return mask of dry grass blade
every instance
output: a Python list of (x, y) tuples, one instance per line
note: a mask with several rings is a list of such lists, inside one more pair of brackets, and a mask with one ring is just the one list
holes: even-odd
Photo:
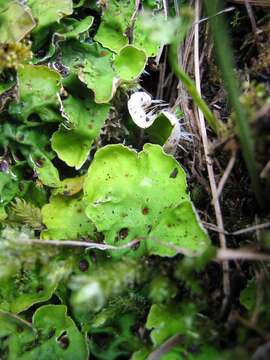
[[(98, 243), (84, 241), (68, 240), (48, 240), (32, 239), (21, 238), (12, 240), (21, 244), (28, 245), (48, 246), (65, 247), (79, 247), (89, 249), (94, 249), (104, 251), (112, 250), (115, 251), (130, 249), (135, 246), (136, 246), (142, 241), (147, 240), (144, 238), (138, 238), (131, 241), (125, 244), (120, 246), (116, 246)], [(215, 256), (211, 260), (219, 262), (226, 263), (230, 260), (257, 261), (270, 261), (270, 254), (261, 253), (247, 249), (218, 249)], [(198, 257), (203, 254), (200, 252), (196, 252), (185, 249), (180, 247), (165, 243), (156, 239), (154, 240), (158, 242), (164, 246), (174, 250), (178, 254), (180, 254), (189, 257)]]
[[(234, 166), (236, 159), (236, 152), (235, 150), (232, 154), (232, 155), (225, 170), (219, 183), (217, 189), (217, 195), (216, 193), (217, 198), (219, 198), (228, 179)], [(213, 202), (217, 201), (217, 199), (213, 199)]]
[[(204, 118), (203, 114), (198, 107), (198, 114), (200, 130), (202, 139), (209, 180), (210, 185), (212, 194), (212, 197), (214, 201), (213, 206), (214, 204), (215, 215), (218, 227), (223, 231), (219, 233), (220, 246), (224, 251), (227, 248), (226, 243), (226, 238), (224, 232), (224, 228), (222, 214), (220, 204), (218, 198), (217, 187), (215, 179), (213, 167), (212, 160), (209, 153), (209, 148), (206, 127)], [(196, 0), (195, 6), (196, 22), (195, 26), (194, 49), (194, 57), (195, 75), (195, 79), (197, 90), (201, 95), (200, 72), (199, 47), (199, 23), (200, 5), (199, 0)], [(223, 287), (224, 297), (223, 310), (226, 308), (230, 294), (229, 264), (228, 262), (224, 261), (222, 267), (223, 265)]]
[(257, 165), (254, 153), (254, 142), (251, 131), (246, 110), (242, 105), (239, 99), (240, 98), (239, 85), (234, 75), (234, 70), (235, 66), (234, 62), (234, 58), (227, 29), (226, 23), (222, 15), (217, 18), (212, 16), (221, 9), (219, 0), (214, 0), (210, 2), (205, 0), (204, 3), (210, 19), (210, 23), (217, 57), (220, 71), (221, 72), (229, 103), (234, 112), (234, 118), (236, 130), (241, 145), (241, 149), (251, 181), (252, 187), (258, 203), (263, 208), (265, 204), (265, 198), (263, 197), (261, 184), (258, 176)]
[(159, 347), (150, 354), (147, 358), (147, 360), (158, 360), (160, 359), (173, 348), (178, 345), (183, 341), (183, 336), (177, 334), (177, 335), (174, 336), (170, 338)]

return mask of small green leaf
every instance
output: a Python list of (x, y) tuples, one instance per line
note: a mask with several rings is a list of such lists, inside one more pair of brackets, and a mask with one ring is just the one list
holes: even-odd
[(59, 195), (50, 197), (50, 203), (46, 204), (42, 209), (42, 214), (43, 222), (48, 229), (42, 232), (42, 238), (51, 239), (77, 239), (83, 236), (93, 237), (94, 227), (90, 220), (86, 217), (85, 212), (85, 208), (86, 204), (82, 201), (80, 197), (67, 197)]
[(92, 16), (88, 16), (83, 19), (78, 21), (78, 20), (71, 18), (67, 18), (62, 21), (60, 25), (61, 25), (59, 29), (56, 31), (55, 35), (59, 36), (60, 37), (64, 40), (66, 40), (79, 37), (79, 35), (89, 30), (92, 25), (94, 21), (94, 17)]
[(131, 45), (127, 45), (121, 49), (118, 55), (116, 55), (114, 62), (114, 66), (119, 77), (124, 80), (130, 81), (135, 79), (140, 76), (144, 69), (147, 59), (145, 52)]
[[(175, 335), (189, 335), (193, 336), (192, 334), (194, 330), (194, 319), (197, 312), (195, 306), (191, 304), (185, 304), (180, 307), (176, 305), (159, 305), (153, 304), (147, 317), (146, 328), (152, 331), (150, 335), (154, 346), (160, 345), (171, 337)], [(196, 338), (196, 334), (194, 334), (195, 339)]]
[(9, 203), (19, 192), (19, 184), (17, 179), (15, 175), (10, 171), (8, 172), (0, 172), (0, 201), (1, 205), (5, 205)]
[(44, 122), (58, 122), (61, 118), (59, 110), (60, 106), (59, 95), (61, 84), (60, 82), (61, 78), (57, 72), (48, 68), (47, 66), (41, 65), (36, 66), (32, 65), (25, 65), (18, 70), (18, 101), (12, 103), (9, 108), (9, 112), (18, 119), (24, 121), (29, 120), (30, 115), (34, 116)]
[(109, 102), (112, 98), (117, 88), (118, 82), (115, 72), (112, 66), (112, 60), (113, 58), (112, 53), (105, 49), (102, 50), (102, 48), (96, 44), (93, 44), (91, 57), (87, 57), (85, 61), (84, 65), (79, 71), (78, 75), (80, 80), (87, 85), (87, 87), (93, 91), (95, 96), (95, 101), (98, 103), (105, 103)]
[(15, 84), (15, 82), (11, 80), (3, 82), (0, 82), (0, 95), (2, 95), (7, 91), (11, 89)]
[(82, 190), (84, 181), (85, 180), (85, 176), (84, 175), (82, 176), (71, 178), (67, 178), (62, 181), (61, 182), (60, 186), (52, 191), (53, 195), (58, 195), (73, 196), (73, 195), (78, 193)]
[(41, 152), (37, 150), (30, 155), (30, 163), (36, 172), (40, 180), (44, 185), (55, 188), (56, 187), (60, 186), (61, 183), (59, 178), (59, 174), (57, 169), (52, 163), (48, 157)]
[(33, 316), (33, 326), (40, 334), (41, 345), (31, 351), (27, 352), (22, 356), (22, 360), (31, 360), (37, 358), (41, 360), (53, 360), (57, 359), (70, 360), (74, 359), (79, 360), (86, 360), (88, 357), (88, 353), (84, 337), (79, 331), (71, 318), (67, 314), (67, 308), (63, 305), (45, 305), (38, 309)]
[(73, 166), (77, 169), (79, 169), (87, 159), (93, 141), (99, 134), (100, 130), (104, 123), (109, 111), (109, 106), (105, 104), (96, 104), (93, 100), (76, 98), (70, 95), (63, 103), (64, 111), (69, 120), (68, 126), (70, 127), (70, 130), (61, 125), (58, 131), (53, 134), (51, 142), (52, 142), (52, 147), (55, 151), (60, 159), (64, 161), (68, 166)]
[[(163, 38), (155, 38), (151, 35), (154, 32), (158, 22), (160, 21), (159, 15), (155, 15), (145, 12), (141, 15), (139, 15), (136, 21), (133, 33), (133, 45), (145, 51), (148, 57), (153, 57), (157, 55), (161, 44), (163, 44)], [(163, 20), (163, 26), (162, 28), (163, 34), (168, 32), (172, 25), (171, 23), (165, 25)], [(150, 21), (151, 25), (147, 27), (147, 26)], [(163, 14), (162, 17), (163, 18)]]
[(34, 47), (39, 48), (44, 42), (53, 25), (57, 23), (64, 17), (72, 14), (73, 10), (73, 5), (72, 0), (28, 0), (27, 4), (31, 8), (34, 18), (37, 19), (37, 26), (33, 32), (34, 38)]
[(35, 337), (35, 332), (31, 324), (27, 322), (22, 318), (18, 316), (8, 312), (0, 311), (0, 333), (1, 349), (1, 353), (5, 355), (4, 359), (11, 360), (17, 359), (21, 356), (22, 344), (33, 344)]
[(170, 136), (172, 132), (173, 128), (173, 126), (169, 120), (164, 114), (162, 111), (159, 116), (155, 119), (154, 123), (148, 128), (144, 131), (149, 135), (151, 143), (152, 142), (160, 145), (164, 145)]
[(240, 301), (243, 306), (249, 311), (251, 311), (255, 308), (256, 304), (256, 293), (257, 289), (256, 280), (254, 277), (253, 279), (249, 280), (245, 289), (241, 291), (240, 296)]
[(72, 0), (60, 0), (56, 1), (52, 0), (28, 0), (28, 6), (31, 8), (33, 16), (38, 20), (38, 25), (36, 30), (40, 30), (42, 28), (50, 25), (57, 22), (65, 16), (71, 15), (73, 11), (73, 7)]
[[(155, 22), (161, 23), (162, 16), (153, 15), (153, 13), (149, 14), (148, 13), (141, 15), (136, 14), (136, 10), (137, 2), (133, 0), (128, 2), (122, 1), (110, 0), (101, 18), (101, 24), (94, 39), (105, 47), (116, 53), (120, 52), (122, 48), (126, 46), (129, 42), (146, 53), (148, 57), (152, 57), (156, 55), (160, 45), (160, 41), (156, 41), (156, 39), (152, 39), (152, 34), (153, 30), (149, 26), (147, 29), (143, 20), (146, 16), (150, 19), (147, 23), (151, 22), (152, 28), (157, 26)], [(168, 33), (171, 23), (162, 28), (162, 31)], [(162, 20), (162, 25), (165, 23)]]
[(94, 92), (95, 102), (98, 103), (106, 103), (111, 100), (119, 84), (119, 80), (114, 69), (112, 64), (113, 60), (113, 53), (109, 50), (104, 48), (97, 43), (88, 44), (86, 43), (82, 43), (76, 40), (68, 41), (61, 47), (63, 64), (69, 67), (72, 74), (78, 75), (79, 79), (86, 84), (88, 88)]
[(105, 242), (109, 244), (123, 244), (141, 236), (146, 240), (141, 242), (141, 249), (145, 245), (148, 253), (163, 256), (174, 256), (177, 252), (174, 246), (202, 252), (209, 246), (209, 239), (201, 227), (198, 219), (186, 192), (186, 179), (184, 171), (179, 165), (174, 158), (165, 154), (159, 145), (146, 144), (142, 152), (138, 153), (121, 145), (108, 145), (97, 152), (91, 165), (84, 185), (85, 199), (87, 203), (86, 213), (96, 226), (105, 236)]
[(6, 1), (6, 6), (0, 7), (0, 42), (3, 43), (17, 42), (21, 40), (34, 28), (36, 24), (34, 19), (30, 11), (23, 5), (16, 1)]
[(122, 1), (110, 0), (103, 15), (101, 19), (101, 23), (95, 38), (96, 41), (101, 43), (104, 47), (109, 49), (117, 53), (126, 45), (128, 44), (128, 38), (126, 32), (129, 23), (132, 15), (135, 9), (135, 2), (134, 0), (126, 2), (127, 1)]
[[(0, 310), (10, 311), (14, 313), (19, 313), (27, 309), (37, 303), (49, 300), (56, 289), (59, 282), (65, 278), (72, 271), (72, 262), (68, 259), (63, 261), (51, 258), (50, 263), (42, 265), (34, 259), (29, 260), (21, 264), (13, 259), (13, 267), (11, 272), (0, 278)], [(1, 263), (4, 261), (3, 256), (1, 256)], [(5, 261), (9, 260), (6, 255)]]
[(54, 360), (58, 359), (65, 360), (86, 360), (88, 357), (88, 351), (84, 337), (79, 331), (71, 318), (67, 314), (67, 308), (63, 305), (46, 305), (37, 309), (33, 317), (32, 324), (28, 323), (20, 318), (8, 313), (0, 313), (0, 338), (5, 337), (4, 342), (6, 348), (8, 352), (7, 356), (7, 360), (19, 359), (24, 360), (32, 360), (36, 359), (43, 360)]
[(0, 139), (1, 146), (10, 146), (11, 151), (19, 149), (19, 150), (24, 157), (30, 167), (32, 167), (38, 176), (40, 181), (46, 186), (57, 187), (60, 185), (60, 181), (58, 171), (50, 160), (56, 155), (49, 149), (49, 141), (50, 131), (45, 127), (39, 124), (19, 125), (4, 123), (1, 129), (5, 135), (4, 140)]

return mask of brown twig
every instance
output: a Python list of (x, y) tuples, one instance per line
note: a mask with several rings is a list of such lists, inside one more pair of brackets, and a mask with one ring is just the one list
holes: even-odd
[(232, 250), (234, 249), (218, 249), (215, 259), (216, 261), (225, 262), (231, 260), (235, 260), (256, 261), (270, 261), (270, 254), (258, 253), (258, 252), (242, 249)]
[(219, 198), (228, 179), (234, 166), (236, 159), (236, 151), (233, 151), (232, 155), (223, 174), (221, 179), (217, 187), (217, 192), (216, 194), (217, 198), (213, 199), (213, 202), (216, 202)]
[(264, 229), (270, 227), (270, 222), (268, 222), (266, 223), (254, 225), (243, 229), (238, 230), (234, 232), (230, 233), (230, 235), (234, 235), (235, 236), (245, 234), (245, 233), (259, 230)]
[(245, 319), (242, 317), (236, 312), (233, 315), (234, 319), (236, 320), (246, 327), (254, 331), (266, 341), (270, 341), (270, 337), (269, 334), (267, 334), (259, 328), (250, 323), (250, 321)]
[(255, 231), (263, 229), (270, 227), (270, 222), (260, 224), (251, 226), (243, 229), (238, 230), (233, 232), (229, 232), (225, 230), (223, 230), (219, 228), (214, 224), (203, 222), (204, 227), (210, 230), (217, 232), (222, 232), (226, 235), (233, 236), (237, 236), (242, 235), (246, 233)]
[(127, 28), (126, 33), (128, 39), (130, 44), (133, 42), (133, 33), (136, 21), (140, 7), (141, 3), (141, 0), (136, 0), (135, 7), (135, 9), (131, 17), (130, 22), (130, 26)]
[(245, 0), (245, 6), (251, 23), (252, 29), (253, 32), (256, 37), (257, 37), (258, 30), (257, 29), (256, 21), (253, 13), (252, 8), (248, 0)]
[(194, 26), (197, 22), (199, 24), (201, 23), (209, 20), (209, 19), (222, 14), (236, 10), (235, 9), (235, 7), (231, 7), (227, 8), (218, 12), (214, 15), (210, 17), (206, 17), (201, 19), (198, 21), (193, 23)]
[(147, 358), (147, 360), (158, 360), (167, 353), (173, 348), (178, 345), (182, 343), (184, 337), (178, 334), (170, 338), (160, 346), (151, 353)]
[(89, 249), (108, 250), (121, 250), (131, 248), (139, 243), (144, 238), (137, 238), (128, 243), (119, 246), (115, 246), (111, 245), (97, 243), (84, 241), (68, 240), (48, 240), (30, 239), (26, 239), (22, 238), (24, 239), (20, 239), (16, 240), (24, 244), (35, 245), (44, 245), (66, 247), (81, 247)]
[[(95, 249), (104, 251), (111, 250), (115, 251), (127, 249), (134, 247), (142, 241), (148, 240), (142, 236), (141, 238), (137, 238), (125, 244), (118, 246), (89, 242), (84, 241), (66, 240), (48, 240), (30, 239), (22, 238), (14, 240), (18, 243), (29, 245), (69, 247), (77, 247), (89, 249)], [(217, 249), (216, 255), (212, 259), (213, 261), (222, 262), (222, 263), (227, 262), (230, 260), (261, 261), (270, 261), (270, 254), (266, 254), (253, 251), (246, 249)], [(174, 245), (170, 243), (166, 243), (156, 238), (151, 237), (147, 239), (154, 241), (160, 245), (167, 247), (169, 249), (173, 250), (177, 253), (189, 257), (197, 257), (202, 255), (202, 251), (194, 251)]]

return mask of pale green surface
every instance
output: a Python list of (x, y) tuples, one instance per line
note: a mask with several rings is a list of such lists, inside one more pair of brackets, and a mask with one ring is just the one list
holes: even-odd
[(82, 201), (80, 197), (69, 197), (61, 195), (51, 196), (49, 203), (43, 206), (42, 211), (42, 216), (43, 222), (48, 229), (43, 231), (42, 238), (59, 240), (60, 239), (78, 239), (82, 236), (93, 236), (94, 227), (90, 220), (85, 216), (85, 208), (86, 204)]
[[(0, 337), (6, 336), (5, 344), (8, 348), (7, 360), (13, 360), (17, 359), (28, 360), (61, 360), (86, 360), (88, 357), (88, 352), (85, 340), (83, 336), (79, 331), (72, 319), (67, 314), (67, 308), (63, 305), (44, 305), (37, 310), (33, 315), (32, 324), (26, 322), (19, 318), (15, 318), (12, 314), (0, 312)], [(62, 337), (68, 338), (68, 346), (65, 348), (60, 345)]]
[(70, 95), (63, 103), (65, 113), (69, 119), (69, 124), (70, 130), (61, 125), (58, 131), (53, 134), (51, 141), (52, 147), (55, 151), (60, 159), (64, 161), (68, 165), (79, 169), (86, 160), (94, 139), (98, 136), (108, 114), (109, 106), (105, 104), (97, 104), (91, 99), (82, 99), (73, 97)]
[(0, 11), (0, 42), (6, 43), (11, 42), (16, 42), (21, 40), (35, 27), (36, 23), (30, 11), (24, 6), (15, 1), (11, 2), (6, 1), (7, 5), (2, 7)]
[(72, 0), (28, 0), (27, 3), (30, 8), (34, 17), (38, 20), (38, 24), (35, 30), (38, 31), (43, 28), (51, 25), (63, 18), (64, 16), (71, 15), (73, 11), (73, 7)]
[[(186, 179), (184, 171), (179, 165), (174, 158), (165, 154), (159, 145), (146, 144), (142, 152), (138, 153), (122, 145), (108, 145), (97, 152), (88, 172), (84, 186), (85, 199), (87, 203), (86, 213), (96, 226), (98, 230), (105, 234), (105, 243), (119, 245), (142, 236), (147, 241), (142, 241), (141, 248), (146, 245), (147, 253), (163, 256), (172, 256), (176, 253), (175, 249), (170, 247), (175, 245), (191, 250), (204, 251), (209, 243), (209, 239), (198, 223), (186, 190)], [(120, 235), (124, 231), (126, 237)]]
[(147, 58), (145, 52), (131, 45), (128, 45), (121, 49), (118, 55), (116, 55), (114, 62), (114, 66), (119, 77), (124, 80), (129, 81), (135, 80), (143, 71), (146, 64)]
[(12, 114), (14, 116), (23, 121), (27, 121), (30, 115), (34, 115), (39, 117), (41, 121), (48, 122), (56, 122), (61, 119), (59, 111), (60, 105), (58, 94), (59, 94), (61, 86), (61, 77), (57, 72), (43, 65), (30, 65), (30, 64), (18, 69), (18, 102), (14, 102), (10, 105), (9, 110)]
[[(13, 262), (12, 273), (0, 279), (0, 310), (9, 311), (13, 313), (19, 313), (27, 309), (37, 303), (49, 300), (55, 291), (59, 283), (66, 275), (70, 273), (72, 269), (70, 260), (59, 261), (55, 260), (51, 260), (50, 263), (42, 266), (36, 262), (31, 263), (29, 260), (29, 264), (19, 265), (19, 263)], [(20, 273), (24, 274), (22, 279)]]

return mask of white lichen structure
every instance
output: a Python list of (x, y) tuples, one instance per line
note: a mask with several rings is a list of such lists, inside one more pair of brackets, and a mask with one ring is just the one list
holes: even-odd
[(185, 131), (179, 120), (175, 114), (167, 107), (164, 110), (159, 108), (169, 105), (160, 100), (152, 100), (151, 96), (145, 92), (138, 91), (133, 93), (130, 97), (128, 103), (128, 107), (129, 113), (132, 119), (137, 126), (143, 129), (146, 129), (150, 127), (160, 115), (164, 116), (168, 119), (171, 124), (173, 128), (171, 133), (165, 144), (163, 145), (164, 151), (171, 154), (175, 153), (178, 146), (180, 146), (183, 150), (183, 148), (180, 144), (180, 140), (190, 141), (192, 140), (191, 135)]
[(144, 92), (136, 92), (131, 95), (131, 96), (128, 102), (128, 109), (132, 119), (137, 126), (144, 129), (150, 127), (153, 123), (156, 117), (155, 115), (154, 117), (154, 112), (148, 109), (150, 108), (152, 103), (152, 99), (150, 95)]

